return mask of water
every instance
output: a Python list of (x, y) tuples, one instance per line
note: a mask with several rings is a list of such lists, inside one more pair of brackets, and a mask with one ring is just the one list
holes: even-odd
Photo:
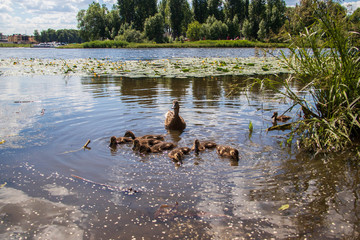
[[(265, 54), (261, 49), (247, 48), (216, 48), (212, 49), (204, 48), (188, 48), (184, 49), (176, 48), (162, 48), (150, 49), (146, 48), (142, 49), (50, 49), (46, 48), (42, 49), (36, 48), (0, 48), (0, 59), (9, 58), (23, 58), (62, 59), (91, 58), (102, 59), (104, 58), (112, 61), (127, 60), (141, 60), (164, 59), (178, 58), (207, 57), (235, 57), (233, 58), (260, 56), (264, 56)], [(281, 50), (287, 52), (286, 49), (276, 49), (278, 50), (268, 49), (268, 51), (275, 55), (279, 54)]]
[[(230, 84), (244, 81), (239, 77), (174, 79), (170, 78), (153, 79), (147, 78), (142, 79), (47, 76), (2, 76), (0, 80), (0, 140), (6, 140), (0, 147), (0, 239), (169, 239), (290, 239), (355, 239), (359, 237), (359, 165), (353, 161), (357, 156), (351, 152), (313, 157), (306, 154), (295, 154), (293, 149), (280, 144), (286, 132), (266, 132), (273, 110), (284, 111), (290, 104), (278, 100), (272, 92), (262, 95), (255, 89), (247, 96), (243, 93), (230, 95)], [(235, 147), (240, 150), (240, 161), (236, 164), (228, 159), (219, 157), (214, 150), (208, 150), (197, 156), (193, 154), (186, 156), (182, 166), (178, 166), (165, 154), (141, 154), (133, 152), (130, 145), (121, 145), (115, 151), (108, 148), (109, 140), (112, 135), (121, 136), (130, 129), (138, 136), (148, 134), (166, 134), (166, 141), (171, 141), (180, 146), (192, 146), (194, 139), (209, 140)], [(180, 114), (188, 123), (184, 132), (167, 132), (164, 127), (165, 113), (171, 108), (172, 99), (178, 99), (181, 105)], [(91, 149), (81, 149), (89, 138)], [(255, 127), (251, 135), (248, 128), (250, 120)], [(290, 115), (296, 119), (297, 115), (294, 110)]]

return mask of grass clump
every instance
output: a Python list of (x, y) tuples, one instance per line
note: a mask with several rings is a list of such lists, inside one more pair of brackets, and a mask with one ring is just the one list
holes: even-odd
[[(344, 18), (333, 16), (318, 2), (316, 8), (316, 23), (297, 37), (291, 39), (290, 56), (282, 56), (285, 64), (295, 73), (284, 82), (271, 80), (256, 81), (264, 86), (270, 87), (292, 101), (292, 105), (288, 110), (299, 107), (303, 117), (294, 122), (289, 139), (295, 139), (294, 136), (298, 136), (299, 148), (316, 152), (341, 151), (357, 143), (360, 136), (360, 125), (359, 121), (360, 111), (360, 55), (359, 50), (351, 40), (353, 34), (360, 34), (344, 30)], [(296, 92), (291, 86), (294, 81), (303, 88)], [(282, 84), (284, 90), (278, 90), (277, 84)]]

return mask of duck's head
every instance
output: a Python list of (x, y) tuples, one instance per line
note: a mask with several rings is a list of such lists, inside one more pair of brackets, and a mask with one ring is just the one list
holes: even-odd
[(233, 159), (237, 161), (239, 161), (239, 151), (236, 149), (234, 149), (230, 151), (230, 154)]
[(194, 142), (194, 149), (195, 153), (199, 153), (199, 151), (200, 141), (197, 139), (195, 139)]
[(278, 116), (278, 112), (276, 111), (275, 111), (272, 116), (271, 118), (275, 118), (275, 120)]
[(117, 143), (116, 137), (114, 136), (112, 136), (110, 140), (109, 148), (110, 147), (115, 147)]
[(133, 132), (129, 130), (125, 132), (124, 137), (129, 137), (133, 139), (135, 139), (135, 136)]
[(176, 99), (175, 101), (174, 99), (172, 109), (179, 109), (180, 107), (179, 103)]

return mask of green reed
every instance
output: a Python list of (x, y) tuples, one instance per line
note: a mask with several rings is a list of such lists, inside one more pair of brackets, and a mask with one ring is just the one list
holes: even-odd
[[(280, 93), (286, 98), (291, 100), (293, 104), (288, 110), (299, 109), (303, 116), (292, 124), (290, 139), (295, 139), (294, 136), (298, 136), (298, 148), (317, 152), (326, 151), (339, 151), (355, 144), (360, 135), (360, 126), (359, 122), (360, 108), (360, 56), (359, 49), (353, 44), (351, 35), (360, 33), (350, 32), (346, 30), (345, 18), (330, 15), (325, 8), (317, 8), (316, 12), (317, 22), (311, 28), (307, 29), (297, 37), (291, 37), (290, 56), (281, 55), (286, 65), (294, 72), (286, 81), (262, 80), (256, 81), (262, 86), (270, 88)], [(291, 86), (295, 82), (303, 88), (296, 92)], [(281, 84), (284, 88), (280, 91), (276, 84)]]

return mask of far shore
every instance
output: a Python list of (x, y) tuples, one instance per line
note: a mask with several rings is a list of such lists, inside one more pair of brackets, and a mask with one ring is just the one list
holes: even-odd
[[(284, 48), (288, 47), (288, 43), (270, 43), (254, 41), (242, 40), (212, 40), (190, 41), (175, 41), (171, 43), (153, 43), (149, 42), (145, 43), (130, 43), (122, 41), (104, 40), (106, 41), (95, 41), (76, 44), (68, 44), (57, 48)], [(0, 43), (0, 47), (33, 47), (34, 44), (22, 44), (4, 43)]]

